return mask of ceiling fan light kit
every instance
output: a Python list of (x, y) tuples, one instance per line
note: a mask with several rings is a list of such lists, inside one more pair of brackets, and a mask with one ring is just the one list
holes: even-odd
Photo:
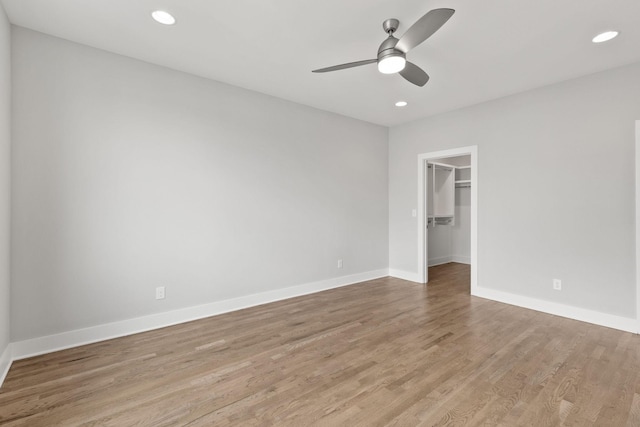
[(383, 22), (383, 28), (389, 37), (383, 41), (378, 50), (377, 58), (349, 63), (313, 70), (316, 74), (376, 63), (380, 72), (386, 74), (398, 73), (409, 82), (421, 87), (425, 85), (429, 79), (429, 75), (416, 65), (406, 60), (406, 53), (426, 40), (451, 18), (455, 10), (443, 8), (431, 10), (412, 25), (400, 39), (393, 36), (399, 25), (399, 21), (395, 19), (388, 19)]
[(403, 56), (397, 55), (390, 55), (383, 58), (378, 61), (378, 69), (381, 73), (386, 74), (393, 74), (401, 71), (405, 68), (406, 64), (406, 60)]

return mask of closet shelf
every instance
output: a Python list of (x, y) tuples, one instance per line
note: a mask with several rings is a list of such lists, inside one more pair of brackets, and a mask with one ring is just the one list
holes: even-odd
[(427, 228), (430, 228), (437, 225), (453, 225), (454, 219), (454, 215), (429, 215), (427, 221)]
[(436, 168), (448, 170), (452, 171), (456, 169), (457, 168), (456, 166), (444, 163), (434, 162), (429, 162), (428, 165), (433, 166), (437, 167)]

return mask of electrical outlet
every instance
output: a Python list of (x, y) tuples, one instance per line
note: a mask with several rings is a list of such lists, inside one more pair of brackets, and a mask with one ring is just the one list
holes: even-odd
[(343, 267), (343, 260), (341, 259), (339, 259), (337, 263), (337, 267), (338, 269), (342, 269)]
[(558, 291), (562, 289), (562, 281), (559, 279), (553, 279), (553, 289)]
[(165, 297), (165, 287), (164, 286), (160, 287), (157, 287), (156, 290), (156, 298), (157, 300), (166, 298)]

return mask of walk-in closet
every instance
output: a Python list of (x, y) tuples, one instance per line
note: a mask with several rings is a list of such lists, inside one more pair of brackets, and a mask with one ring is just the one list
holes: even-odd
[(427, 203), (428, 267), (451, 262), (470, 264), (471, 205), (471, 159), (468, 155), (429, 161), (427, 167)]

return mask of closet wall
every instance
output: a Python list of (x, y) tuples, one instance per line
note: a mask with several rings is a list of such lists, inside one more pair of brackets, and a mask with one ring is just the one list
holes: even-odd
[[(471, 190), (469, 186), (459, 186), (457, 185), (455, 189), (455, 218), (452, 225), (437, 225), (428, 228), (428, 265), (432, 266), (450, 262), (470, 263), (470, 224), (471, 220), (470, 213)], [(455, 166), (466, 166), (470, 165), (470, 156), (458, 156), (439, 160), (439, 162), (449, 164)], [(464, 171), (459, 171), (458, 176), (462, 172), (462, 178), (466, 178)]]

